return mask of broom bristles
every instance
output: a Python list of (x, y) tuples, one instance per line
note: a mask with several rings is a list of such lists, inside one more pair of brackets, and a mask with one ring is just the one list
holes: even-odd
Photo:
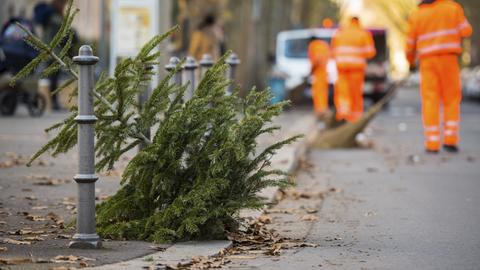
[(310, 145), (316, 148), (325, 149), (357, 147), (356, 136), (363, 131), (370, 122), (393, 97), (402, 82), (400, 82), (392, 85), (385, 96), (371, 107), (358, 121), (346, 123), (339, 126), (335, 119), (335, 114), (332, 114), (331, 118), (326, 122), (327, 130), (321, 132), (317, 132), (310, 140)]

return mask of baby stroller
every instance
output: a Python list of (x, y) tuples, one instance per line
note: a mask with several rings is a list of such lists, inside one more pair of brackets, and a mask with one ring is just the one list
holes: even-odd
[(34, 32), (32, 22), (21, 18), (12, 18), (2, 27), (0, 38), (0, 115), (13, 115), (19, 103), (24, 103), (27, 107), (28, 111), (31, 116), (41, 116), (45, 110), (46, 106), (46, 100), (44, 96), (39, 94), (37, 90), (37, 79), (30, 76), (19, 82), (13, 87), (9, 86), (10, 77), (19, 71), (34, 58), (37, 56), (37, 52), (23, 40), (26, 34), (23, 31), (16, 23), (20, 23)]

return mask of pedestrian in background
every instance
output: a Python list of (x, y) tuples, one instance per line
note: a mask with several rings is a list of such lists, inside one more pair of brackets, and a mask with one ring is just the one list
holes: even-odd
[[(41, 35), (42, 41), (48, 44), (54, 37), (59, 30), (61, 26), (63, 19), (64, 15), (64, 11), (67, 1), (68, 0), (52, 0), (50, 4), (42, 3), (37, 4), (34, 9), (34, 22), (40, 26), (41, 31)], [(56, 72), (49, 76), (49, 80), (50, 84), (49, 87), (51, 94), (58, 86), (59, 76), (59, 72)], [(57, 94), (54, 94), (51, 96), (52, 100), (52, 110), (61, 110)], [(49, 62), (48, 61), (48, 65), (52, 64), (53, 60)]]
[(209, 13), (200, 24), (197, 30), (193, 32), (190, 43), (189, 50), (189, 55), (193, 56), (199, 62), (204, 54), (210, 54), (214, 60), (218, 60), (222, 53), (222, 47), (224, 36), (222, 27), (218, 24), (215, 16)]
[(334, 101), (336, 109), (336, 117), (338, 121), (345, 120), (351, 122), (357, 121), (363, 115), (363, 92), (366, 64), (367, 66), (367, 60), (375, 56), (376, 52), (372, 35), (360, 25), (360, 21), (358, 17), (352, 17), (348, 25), (339, 28), (335, 33), (333, 37), (331, 46), (334, 54), (338, 72), (338, 80), (335, 89)]
[(327, 64), (330, 57), (330, 49), (328, 43), (314, 36), (312, 36), (308, 48), (308, 56), (310, 60), (311, 65), (312, 87), (312, 96), (314, 108), (314, 112), (319, 119), (321, 119), (327, 114), (328, 108), (328, 85)]
[(445, 150), (449, 152), (458, 152), (460, 115), (461, 90), (460, 71), (458, 61), (458, 55), (462, 53), (461, 41), (472, 34), (472, 28), (465, 16), (462, 7), (457, 3), (451, 0), (428, 0), (421, 3), (418, 10), (413, 13), (409, 20), (409, 30), (407, 42), (407, 57), (411, 67), (415, 66), (416, 57), (419, 57), (421, 78), (420, 89), (422, 101), (422, 114), (424, 129), (426, 151), (430, 153), (438, 153), (441, 143), (440, 108), (443, 107), (443, 145)]
[(337, 83), (338, 79), (338, 71), (337, 66), (335, 60), (331, 54), (331, 56), (327, 62), (327, 66), (328, 84), (328, 105), (333, 107), (334, 105), (333, 99), (334, 93), (335, 84)]

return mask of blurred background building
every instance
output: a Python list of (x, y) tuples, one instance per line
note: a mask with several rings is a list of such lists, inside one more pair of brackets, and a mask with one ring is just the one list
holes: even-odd
[[(171, 55), (186, 56), (188, 52), (192, 35), (208, 14), (215, 17), (218, 28), (222, 33), (222, 49), (235, 51), (242, 61), (239, 72), (239, 80), (246, 89), (256, 84), (260, 88), (266, 86), (266, 79), (274, 59), (276, 37), (279, 31), (294, 29), (320, 27), (325, 19), (330, 19), (336, 25), (344, 19), (351, 15), (359, 16), (365, 26), (387, 28), (388, 32), (391, 69), (396, 76), (403, 76), (408, 70), (404, 54), (404, 37), (407, 26), (405, 21), (418, 4), (418, 0), (247, 0), (177, 0), (75, 0), (75, 5), (81, 10), (74, 24), (81, 39), (94, 45), (102, 60), (100, 67), (108, 70), (113, 56), (112, 51), (120, 44), (111, 44), (112, 40), (121, 44), (120, 40), (112, 38), (112, 24), (122, 11), (116, 5), (120, 3), (150, 2), (155, 10), (148, 10), (153, 16), (143, 20), (155, 26), (154, 32), (162, 33), (177, 23), (181, 28), (161, 50), (166, 50), (165, 59)], [(465, 8), (466, 14), (475, 30), (472, 40), (465, 41), (465, 52), (462, 58), (463, 65), (478, 65), (480, 61), (480, 39), (479, 32), (480, 18), (473, 13), (480, 10), (480, 0), (458, 0)], [(34, 6), (41, 2), (49, 2), (49, 0), (2, 0), (2, 7), (0, 11), (0, 21), (3, 23), (13, 16), (32, 17)], [(130, 31), (139, 31), (117, 21), (115, 25), (123, 36), (128, 36)], [(136, 16), (143, 16), (140, 10), (128, 9)], [(130, 36), (136, 36), (132, 32)]]

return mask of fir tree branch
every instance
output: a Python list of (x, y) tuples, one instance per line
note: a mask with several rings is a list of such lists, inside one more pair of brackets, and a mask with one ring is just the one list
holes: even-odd
[[(41, 41), (28, 29), (19, 23), (16, 24), (27, 34), (30, 39), (44, 45), (37, 48), (48, 54), (68, 72), (78, 81), (79, 77), (77, 73), (58, 56), (52, 49), (47, 46)], [(105, 105), (106, 105), (109, 110), (115, 115), (118, 111), (116, 107), (112, 104), (94, 89), (93, 88), (92, 94)], [(139, 132), (135, 132), (135, 136), (136, 135), (140, 138), (148, 145), (152, 144), (152, 141), (147, 138), (144, 134)]]

